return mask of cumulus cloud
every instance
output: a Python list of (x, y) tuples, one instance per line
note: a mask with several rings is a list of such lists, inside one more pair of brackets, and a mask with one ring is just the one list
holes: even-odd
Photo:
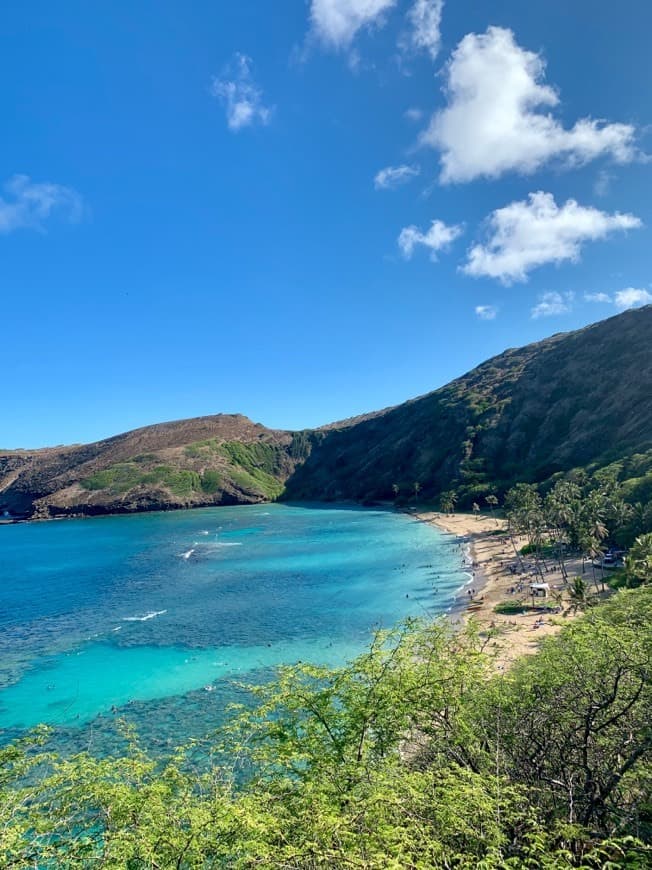
[(512, 30), (491, 26), (484, 34), (467, 34), (454, 51), (446, 69), (446, 91), (448, 106), (434, 114), (428, 127), (420, 137), (421, 144), (437, 148), (441, 154), (440, 180), (445, 183), (469, 181), (479, 177), (495, 178), (509, 171), (529, 174), (553, 159), (560, 159), (567, 165), (580, 165), (606, 154), (620, 164), (635, 159), (634, 129), (631, 125), (581, 118), (568, 130), (549, 112), (560, 103), (555, 89), (544, 83), (545, 63), (541, 55), (521, 48), (516, 42)]
[(263, 93), (254, 80), (251, 72), (252, 62), (251, 58), (244, 54), (236, 53), (231, 63), (225, 70), (221, 78), (215, 77), (212, 82), (211, 93), (221, 101), (225, 108), (227, 123), (229, 129), (235, 132), (258, 124), (265, 125), (270, 122), (273, 109), (263, 103)]
[(441, 40), (440, 27), (443, 8), (443, 0), (416, 0), (406, 15), (411, 29), (403, 42), (403, 48), (427, 52), (433, 60), (438, 56)]
[(491, 213), (488, 219), (489, 237), (485, 244), (477, 244), (471, 247), (462, 271), (474, 277), (483, 276), (496, 278), (507, 284), (516, 281), (526, 281), (529, 271), (548, 263), (559, 263), (566, 260), (575, 262), (579, 259), (583, 243), (604, 238), (613, 231), (642, 227), (640, 219), (634, 215), (617, 213), (610, 214), (591, 207), (585, 207), (570, 199), (562, 206), (557, 205), (551, 193), (540, 192), (530, 193), (527, 201), (516, 201)]
[(595, 303), (611, 303), (612, 299), (607, 293), (601, 292), (594, 293), (584, 293), (584, 300), (588, 302)]
[(83, 211), (82, 200), (79, 194), (71, 188), (50, 182), (34, 183), (28, 175), (18, 174), (11, 177), (4, 185), (6, 197), (0, 196), (0, 233), (9, 233), (20, 228), (29, 228), (43, 231), (45, 221), (56, 213), (65, 220), (74, 222), (80, 219)]
[(393, 189), (409, 181), (420, 174), (420, 167), (416, 166), (402, 165), (395, 167), (388, 167), (384, 168), (377, 173), (374, 179), (374, 185), (376, 189)]
[(497, 315), (498, 311), (497, 307), (492, 305), (479, 305), (475, 307), (475, 313), (478, 318), (486, 321), (495, 319)]
[(645, 289), (628, 288), (618, 291), (614, 295), (614, 304), (621, 309), (636, 307), (652, 303), (652, 294)]
[(536, 319), (543, 317), (554, 316), (570, 312), (572, 308), (573, 297), (573, 293), (569, 292), (563, 294), (553, 291), (542, 294), (539, 298), (539, 302), (531, 309), (531, 318)]
[(652, 295), (647, 289), (629, 288), (617, 291), (612, 295), (602, 292), (584, 294), (584, 300), (591, 303), (598, 303), (613, 304), (620, 309), (635, 307), (652, 303)]
[(374, 23), (378, 24), (382, 21), (384, 13), (388, 12), (396, 4), (396, 0), (311, 0), (310, 17), (313, 32), (324, 45), (335, 49), (348, 48), (359, 30)]
[(423, 246), (430, 250), (430, 260), (437, 261), (436, 252), (446, 250), (463, 232), (465, 228), (461, 225), (447, 225), (439, 220), (433, 220), (430, 227), (425, 233), (421, 231), (414, 225), (403, 228), (398, 238), (398, 245), (403, 255), (407, 259), (411, 258), (417, 246)]

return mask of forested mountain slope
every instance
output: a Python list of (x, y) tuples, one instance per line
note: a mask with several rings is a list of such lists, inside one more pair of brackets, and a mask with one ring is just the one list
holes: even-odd
[(583, 329), (503, 353), (434, 392), (386, 410), (314, 430), (291, 432), (271, 430), (240, 415), (218, 415), (150, 426), (92, 444), (32, 451), (0, 451), (0, 510), (16, 515), (43, 516), (121, 512), (205, 505), (240, 504), (280, 498), (291, 500), (377, 500), (409, 497), (434, 498), (444, 490), (456, 490), (461, 506), (490, 492), (500, 493), (517, 481), (544, 482), (559, 473), (620, 462), (621, 476), (652, 492), (652, 306), (626, 312)]
[(503, 489), (518, 481), (543, 481), (560, 471), (610, 462), (652, 449), (652, 306), (630, 311), (575, 332), (563, 334), (496, 356), (445, 387), (353, 425), (312, 434), (313, 451), (286, 484), (286, 498), (317, 497), (367, 499), (392, 497), (395, 483), (406, 496), (417, 482), (422, 497), (434, 497), (443, 490), (456, 489), (465, 500), (490, 491)]

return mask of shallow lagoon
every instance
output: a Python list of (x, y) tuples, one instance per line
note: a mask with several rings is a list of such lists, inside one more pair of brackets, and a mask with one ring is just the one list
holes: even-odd
[(400, 513), (370, 509), (314, 506), (262, 505), (4, 526), (0, 532), (0, 739), (6, 740), (43, 721), (53, 725), (61, 742), (86, 746), (91, 733), (100, 746), (104, 735), (115, 731), (115, 717), (127, 717), (147, 740), (162, 743), (178, 742), (216, 726), (227, 704), (239, 695), (233, 682), (265, 679), (275, 665), (303, 660), (338, 665), (366, 647), (373, 627), (388, 627), (406, 616), (436, 615), (448, 609), (465, 579), (456, 539)]

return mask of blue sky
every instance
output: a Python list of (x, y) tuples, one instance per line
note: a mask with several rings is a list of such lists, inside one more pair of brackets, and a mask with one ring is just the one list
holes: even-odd
[(94, 440), (147, 423), (218, 412), (241, 412), (271, 427), (302, 428), (391, 405), (429, 391), (504, 349), (589, 323), (650, 300), (651, 71), (649, 56), (652, 5), (641, 0), (524, 3), (520, 0), (242, 0), (238, 3), (170, 0), (38, 2), (7, 0), (0, 14), (1, 113), (4, 134), (0, 142), (0, 240), (3, 379), (0, 448)]

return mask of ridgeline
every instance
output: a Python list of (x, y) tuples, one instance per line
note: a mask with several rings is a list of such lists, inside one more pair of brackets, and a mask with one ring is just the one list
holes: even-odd
[(581, 329), (500, 354), (436, 391), (391, 408), (314, 430), (291, 432), (268, 429), (240, 415), (217, 415), (150, 426), (88, 445), (0, 452), (0, 513), (29, 518), (116, 513), (228, 504), (246, 504), (277, 499), (306, 500), (406, 501), (417, 493), (422, 500), (436, 499), (443, 491), (454, 491), (461, 507), (492, 493), (500, 495), (518, 481), (550, 483), (577, 468), (592, 473), (613, 463), (631, 501), (650, 501), (652, 487), (652, 306), (646, 306)]

